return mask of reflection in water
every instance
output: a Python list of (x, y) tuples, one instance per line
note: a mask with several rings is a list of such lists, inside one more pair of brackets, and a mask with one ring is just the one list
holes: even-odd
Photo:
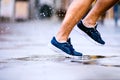
[(110, 67), (120, 67), (120, 65), (102, 65), (101, 63), (101, 66)]
[(9, 60), (13, 60), (26, 61), (64, 61), (66, 58), (61, 55), (35, 55), (28, 57), (14, 58), (8, 59)]
[(110, 64), (100, 62), (103, 61), (107, 60), (111, 58), (120, 57), (118, 56), (109, 56), (95, 55), (84, 55), (82, 59), (80, 60), (72, 60), (72, 62), (75, 62), (80, 63), (84, 65), (96, 65), (108, 67), (120, 67), (119, 63), (118, 65), (116, 64)]
[(84, 65), (95, 65), (109, 67), (120, 67), (119, 63), (118, 65), (115, 64), (111, 65), (113, 64), (109, 64), (101, 63), (101, 60), (103, 60), (103, 61), (109, 58), (119, 57), (117, 56), (108, 56), (94, 55), (87, 55), (83, 56), (83, 59), (81, 60), (73, 61), (73, 58), (71, 58), (67, 57), (67, 58), (61, 55), (41, 55), (43, 56), (39, 55), (32, 55), (34, 56), (27, 57), (13, 58), (5, 60), (0, 62), (0, 64), (6, 64), (11, 61), (26, 61), (24, 62), (29, 61), (34, 61), (32, 62), (37, 61), (46, 61), (61, 62), (67, 62), (65, 61), (70, 62), (72, 62)]

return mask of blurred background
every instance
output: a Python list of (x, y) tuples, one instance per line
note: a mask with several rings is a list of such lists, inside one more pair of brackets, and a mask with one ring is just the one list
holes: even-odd
[[(102, 37), (106, 43), (104, 46), (101, 46), (95, 45), (88, 40), (84, 38), (84, 36), (77, 33), (73, 28), (73, 30), (70, 35), (71, 38), (72, 36), (72, 43), (77, 51), (81, 52), (85, 55), (94, 55), (93, 58), (96, 59), (100, 56), (102, 56), (105, 58), (94, 63), (81, 64), (71, 63), (69, 59), (67, 59), (55, 52), (48, 48), (48, 46), (47, 46), (51, 39), (56, 33), (59, 28), (68, 8), (68, 7), (72, 1), (73, 0), (0, 0), (0, 80), (62, 80), (116, 80), (120, 80), (120, 25), (120, 2), (104, 13), (103, 14), (100, 18), (98, 22), (99, 24), (97, 29), (98, 29), (101, 34)], [(91, 8), (95, 3), (92, 4), (90, 8), (91, 10)]]
[[(24, 21), (33, 20), (50, 19), (54, 19), (54, 18), (62, 20), (64, 17), (66, 12), (69, 5), (72, 1), (73, 0), (0, 0), (0, 22), (9, 22)], [(100, 21), (103, 25), (105, 19), (114, 20), (114, 24), (116, 25), (120, 24), (118, 22), (120, 18), (120, 3), (117, 4), (106, 12), (105, 14), (104, 12), (100, 19)]]

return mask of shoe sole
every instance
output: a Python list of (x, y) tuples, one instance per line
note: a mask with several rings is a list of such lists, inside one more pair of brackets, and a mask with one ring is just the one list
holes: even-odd
[(73, 56), (66, 53), (60, 49), (56, 47), (50, 43), (49, 42), (48, 47), (53, 51), (57, 53), (62, 54), (64, 54), (62, 55), (69, 58), (80, 59), (81, 59), (82, 56)]
[(105, 44), (101, 44), (97, 42), (90, 37), (83, 31), (77, 27), (77, 24), (74, 29), (76, 31), (80, 34), (84, 36), (86, 39), (95, 44), (101, 46)]

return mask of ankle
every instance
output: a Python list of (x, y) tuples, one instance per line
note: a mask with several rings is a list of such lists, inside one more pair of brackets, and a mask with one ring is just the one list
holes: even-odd
[(67, 40), (65, 38), (61, 37), (59, 37), (55, 36), (56, 40), (61, 43), (67, 42)]
[(88, 28), (96, 28), (94, 27), (98, 24), (96, 23), (94, 23), (82, 20), (83, 25)]

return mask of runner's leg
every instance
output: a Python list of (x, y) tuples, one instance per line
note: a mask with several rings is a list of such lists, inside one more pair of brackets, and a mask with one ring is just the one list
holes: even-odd
[(68, 38), (70, 33), (71, 32), (73, 28), (76, 24), (84, 15), (89, 8), (92, 3), (94, 0), (73, 0), (73, 1), (68, 9), (68, 10), (64, 19), (58, 32), (56, 36), (56, 38), (59, 42), (63, 41), (67, 41)]
[(89, 27), (93, 26), (94, 28), (94, 26), (101, 15), (104, 13), (115, 4), (120, 0), (97, 0), (96, 4), (95, 5), (89, 13), (83, 20), (83, 23), (86, 24), (84, 25), (88, 27), (91, 26)]

